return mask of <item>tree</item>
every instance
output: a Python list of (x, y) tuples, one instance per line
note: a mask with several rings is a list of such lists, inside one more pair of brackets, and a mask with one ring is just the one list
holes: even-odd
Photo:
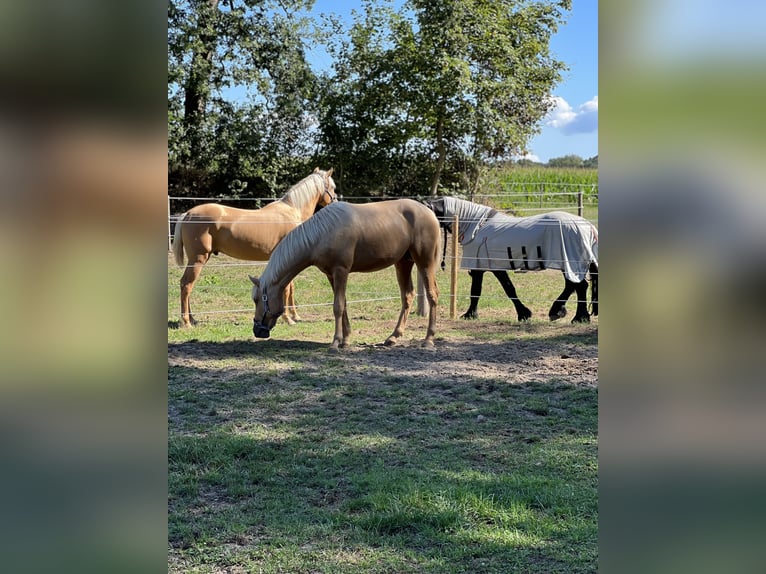
[(564, 156), (550, 159), (547, 164), (549, 167), (566, 168), (579, 168), (584, 167), (584, 162), (583, 158), (578, 155), (572, 154)]
[(365, 1), (365, 15), (356, 19), (350, 42), (338, 45), (334, 97), (320, 123), (327, 144), (336, 145), (355, 141), (356, 149), (345, 148), (352, 156), (369, 145), (386, 147), (386, 158), (420, 157), (430, 164), (429, 194), (436, 194), (447, 169), (453, 183), (459, 174), (464, 186), (472, 191), (478, 186), (481, 170), (486, 161), (522, 152), (531, 136), (539, 131), (539, 123), (553, 104), (549, 96), (565, 66), (549, 54), (549, 40), (563, 20), (563, 11), (571, 8), (571, 0), (529, 2), (514, 0), (409, 0), (398, 13)]
[(303, 41), (311, 35), (305, 21), (295, 15), (312, 4), (314, 0), (168, 0), (168, 114), (170, 175), (176, 177), (182, 186), (196, 183), (204, 187), (231, 186), (233, 180), (260, 180), (270, 192), (285, 174), (285, 164), (307, 145), (307, 113), (315, 88), (315, 78), (305, 59)]

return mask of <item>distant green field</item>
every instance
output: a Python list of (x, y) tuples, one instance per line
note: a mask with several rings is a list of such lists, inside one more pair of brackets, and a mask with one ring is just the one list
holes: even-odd
[(554, 209), (563, 209), (576, 214), (578, 203), (578, 194), (583, 193), (583, 216), (595, 222), (598, 216), (598, 169), (568, 168), (521, 167), (513, 166), (493, 169), (484, 177), (480, 192), (472, 200), (476, 202), (515, 212), (520, 217)]

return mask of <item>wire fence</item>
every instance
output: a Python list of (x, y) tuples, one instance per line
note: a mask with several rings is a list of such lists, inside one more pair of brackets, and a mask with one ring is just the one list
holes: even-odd
[[(586, 184), (538, 182), (523, 183), (513, 182), (505, 186), (520, 187), (521, 191), (513, 193), (484, 193), (463, 197), (474, 202), (488, 205), (495, 208), (500, 212), (513, 216), (523, 216), (555, 210), (571, 212), (587, 219), (597, 225), (598, 197), (598, 184)], [(184, 210), (175, 209), (174, 204), (186, 206), (190, 204), (217, 203), (224, 205), (230, 204), (241, 209), (260, 209), (280, 198), (275, 197), (271, 198), (246, 198), (229, 196), (207, 197), (194, 197), (168, 196), (168, 250), (170, 250), (176, 222), (188, 208)], [(340, 195), (339, 200), (351, 203), (367, 203), (396, 198), (375, 196), (356, 196), (345, 199)], [(402, 196), (395, 199), (407, 198), (420, 201), (427, 198), (423, 196)], [(551, 188), (564, 189), (568, 191), (550, 191)], [(259, 223), (274, 223), (262, 219)]]
[[(195, 317), (216, 317), (240, 315), (249, 320), (254, 310), (254, 305), (251, 299), (251, 284), (246, 280), (232, 280), (230, 285), (212, 285), (198, 282), (193, 292), (193, 313)], [(519, 294), (519, 298), (524, 304), (533, 308), (538, 307), (538, 316), (546, 316), (547, 310), (555, 301), (564, 284), (561, 272), (552, 270), (542, 271), (528, 271), (518, 270), (508, 272)], [(373, 303), (391, 302), (385, 314), (398, 314), (400, 297), (395, 277), (380, 278), (380, 291), (353, 290), (354, 280), (350, 280), (346, 298), (348, 307), (365, 316), (388, 320), (393, 317), (384, 317), (379, 306), (361, 312), (360, 308)], [(308, 309), (320, 312), (326, 318), (332, 318), (333, 295), (329, 284), (302, 283), (300, 275), (296, 280), (297, 309), (302, 313)], [(492, 274), (487, 272), (480, 301), (481, 310), (492, 311), (504, 310), (515, 315), (512, 303)], [(168, 284), (168, 322), (180, 318), (178, 273), (170, 273)], [(455, 300), (460, 315), (471, 302), (468, 274), (463, 269)], [(442, 294), (439, 305), (442, 310), (448, 309), (451, 302), (451, 295), (446, 287), (452, 260), (448, 257), (447, 270), (438, 274), (437, 281), (441, 287)], [(531, 281), (538, 282), (545, 273), (548, 287), (530, 286)], [(417, 293), (413, 302), (413, 311), (417, 308), (418, 298)], [(573, 294), (569, 299), (568, 304), (577, 303)], [(529, 276), (524, 283), (519, 282), (523, 274)], [(266, 264), (252, 263), (252, 267)], [(220, 305), (223, 300), (231, 305)], [(441, 316), (446, 317), (443, 310)]]
[[(548, 211), (568, 211), (579, 215), (598, 226), (598, 185), (562, 183), (558, 186), (567, 191), (550, 191), (554, 184), (547, 182), (529, 183), (520, 193), (493, 193), (476, 195), (471, 201), (497, 207), (497, 211), (508, 215), (522, 217)], [(193, 297), (201, 302), (210, 299), (213, 306), (220, 305), (219, 298), (250, 303), (250, 284), (243, 273), (238, 280), (223, 279), (227, 284), (210, 284), (203, 281), (205, 270), (225, 273), (227, 268), (249, 268), (255, 273), (268, 262), (244, 261), (227, 258), (221, 261), (209, 261), (204, 267), (200, 281), (196, 284)], [(179, 202), (199, 204), (212, 202), (237, 206), (249, 202), (252, 206), (256, 200), (261, 207), (280, 198), (262, 198), (258, 199), (231, 197), (186, 197), (168, 196), (168, 251), (171, 247), (175, 223), (182, 214), (173, 211), (173, 203)], [(392, 294), (391, 285), (386, 285), (388, 291), (353, 291), (350, 283), (347, 298), (348, 306), (400, 300), (399, 293)], [(484, 309), (505, 308), (511, 303), (495, 279), (489, 279), (480, 300)], [(183, 269), (174, 266), (169, 255), (168, 292), (168, 318), (179, 315), (176, 310), (179, 293), (179, 282)], [(194, 315), (216, 317), (243, 313), (252, 314), (253, 306), (230, 305), (226, 308), (205, 308), (203, 302), (203, 308), (195, 307)], [(298, 304), (299, 309), (329, 307), (333, 305), (331, 292), (328, 285), (320, 288), (313, 285), (301, 289), (312, 289), (324, 292), (324, 302), (308, 301)], [(448, 295), (454, 298), (453, 304), (467, 305), (470, 300), (467, 273), (462, 273), (462, 278), (455, 293)], [(537, 292), (522, 297), (525, 304), (544, 306), (553, 304), (558, 294), (558, 290), (554, 295), (542, 295)], [(457, 256), (446, 253), (443, 258), (447, 269), (460, 265), (463, 250), (459, 249)], [(394, 198), (368, 196), (348, 198), (350, 203), (366, 203)], [(516, 282), (519, 275), (532, 272), (524, 269), (508, 270)], [(558, 286), (563, 286), (562, 273), (558, 272)], [(395, 280), (393, 280), (394, 291), (398, 291)], [(422, 197), (409, 197), (416, 200), (426, 199)], [(445, 246), (440, 245), (440, 254)]]

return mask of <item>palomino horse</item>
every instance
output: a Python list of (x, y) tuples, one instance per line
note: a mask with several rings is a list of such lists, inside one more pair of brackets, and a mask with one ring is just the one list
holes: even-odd
[(461, 268), (468, 269), (472, 279), (470, 305), (463, 318), (474, 319), (478, 317), (477, 308), (481, 292), (484, 273), (488, 270), (494, 274), (513, 303), (520, 321), (528, 320), (533, 314), (519, 299), (506, 270), (537, 270), (549, 268), (562, 270), (565, 280), (565, 288), (550, 307), (549, 316), (551, 322), (566, 316), (565, 303), (573, 292), (577, 293), (577, 310), (572, 322), (590, 322), (590, 316), (587, 309), (587, 274), (591, 275), (592, 285), (591, 301), (593, 316), (598, 315), (598, 235), (595, 226), (584, 218), (566, 212), (558, 211), (527, 217), (512, 217), (498, 212), (490, 207), (451, 197), (444, 197), (425, 202), (435, 213), (445, 231), (445, 249), (447, 231), (452, 232), (453, 216), (458, 215), (459, 239), (463, 249)]
[(415, 294), (411, 273), (413, 265), (417, 266), (429, 305), (429, 321), (423, 346), (433, 346), (439, 292), (435, 277), (438, 261), (439, 224), (433, 212), (423, 205), (409, 198), (362, 205), (335, 203), (323, 210), (287, 235), (274, 251), (261, 277), (249, 277), (253, 283), (252, 296), (256, 306), (253, 333), (256, 338), (267, 338), (283, 310), (283, 293), (287, 284), (303, 270), (310, 266), (316, 266), (327, 276), (334, 292), (335, 333), (330, 350), (347, 346), (351, 330), (346, 307), (346, 290), (348, 277), (351, 272), (372, 272), (394, 265), (401, 296), (401, 312), (393, 332), (385, 341), (385, 345), (394, 345), (403, 334)]
[[(221, 252), (238, 259), (253, 261), (266, 261), (282, 238), (310, 217), (319, 209), (336, 201), (335, 184), (331, 176), (334, 169), (323, 171), (316, 168), (313, 173), (290, 188), (281, 199), (257, 210), (246, 210), (212, 203), (196, 206), (181, 216), (176, 225), (172, 247), (176, 265), (183, 266), (183, 248), (189, 261), (181, 280), (181, 308), (182, 326), (186, 327), (195, 322), (191, 314), (189, 299), (194, 285), (211, 254)], [(293, 287), (291, 283), (286, 290), (287, 308), (293, 315), (284, 314), (286, 321), (290, 324), (299, 319), (295, 307)]]

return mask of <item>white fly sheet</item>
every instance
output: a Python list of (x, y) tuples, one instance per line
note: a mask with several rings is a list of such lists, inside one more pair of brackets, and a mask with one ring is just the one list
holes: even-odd
[(506, 270), (537, 270), (549, 268), (561, 270), (569, 281), (579, 282), (586, 278), (591, 261), (598, 264), (598, 235), (596, 227), (586, 219), (563, 211), (556, 211), (528, 217), (513, 217), (500, 213), (489, 207), (456, 198), (444, 197), (445, 217), (448, 223), (457, 213), (459, 221), (458, 238), (463, 250), (461, 269)]

